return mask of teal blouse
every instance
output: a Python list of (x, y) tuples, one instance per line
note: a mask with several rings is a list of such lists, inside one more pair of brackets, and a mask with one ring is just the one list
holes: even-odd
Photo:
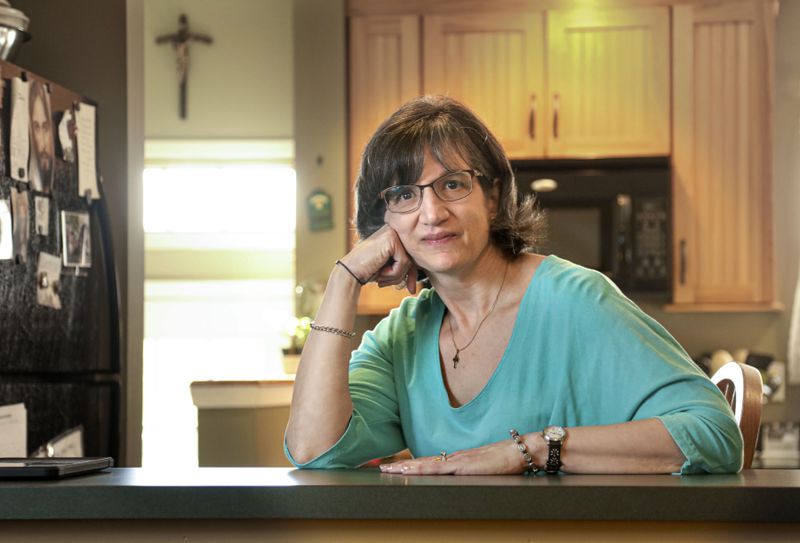
[(743, 453), (742, 436), (727, 402), (714, 384), (694, 364), (684, 350), (666, 330), (629, 300), (603, 275), (551, 255), (542, 261), (525, 292), (509, 343), (493, 375), (475, 398), (460, 407), (451, 407), (441, 372), (438, 340), (445, 307), (434, 289), (425, 289), (415, 298), (407, 298), (363, 338), (361, 345), (352, 354), (349, 371), (350, 391), (354, 407), (348, 427), (338, 442), (320, 456), (304, 464), (297, 464), (285, 448), (287, 458), (300, 468), (349, 468), (409, 448), (414, 456), (436, 455), (442, 450), (453, 452), (508, 439), (508, 428), (516, 428), (521, 433), (536, 432), (552, 424), (568, 427), (611, 424), (656, 417), (662, 422), (686, 458), (680, 473), (727, 473), (740, 471)]

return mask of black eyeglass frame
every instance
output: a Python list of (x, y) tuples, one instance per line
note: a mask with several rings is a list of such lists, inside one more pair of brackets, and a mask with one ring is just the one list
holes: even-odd
[[(473, 178), (478, 177), (484, 177), (482, 173), (476, 169), (472, 168), (463, 170), (451, 171), (446, 173), (429, 183), (422, 185), (415, 184), (411, 185), (393, 185), (382, 190), (378, 195), (379, 200), (383, 201), (387, 210), (393, 213), (402, 214), (412, 213), (418, 210), (421, 206), (424, 194), (424, 188), (430, 188), (442, 201), (451, 202), (459, 201), (467, 197), (473, 192), (474, 188)], [(469, 192), (461, 197), (452, 200), (448, 200), (440, 196), (433, 186), (440, 181), (450, 176), (463, 173), (467, 173), (471, 174)], [(395, 211), (389, 208), (389, 203), (385, 197), (386, 193), (391, 190), (399, 188), (400, 187), (417, 188), (419, 189), (419, 198), (417, 206), (412, 209), (404, 211)]]

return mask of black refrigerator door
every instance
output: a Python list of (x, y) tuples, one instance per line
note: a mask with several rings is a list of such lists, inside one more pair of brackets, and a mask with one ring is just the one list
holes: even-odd
[(28, 441), (27, 445), (28, 453), (32, 453), (41, 445), (72, 428), (82, 425), (84, 433), (84, 455), (89, 456), (113, 456), (116, 460), (119, 442), (118, 424), (119, 387), (117, 383), (14, 382), (0, 382), (0, 405), (24, 403), (27, 411)]

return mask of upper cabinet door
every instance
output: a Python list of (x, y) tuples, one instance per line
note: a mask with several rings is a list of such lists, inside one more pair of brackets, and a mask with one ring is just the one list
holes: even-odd
[(673, 187), (675, 276), (674, 299), (676, 306), (707, 305), (749, 307), (769, 307), (774, 300), (772, 260), (772, 157), (771, 151), (772, 117), (773, 45), (774, 21), (771, 2), (748, 1), (702, 5), (682, 5), (674, 7), (673, 52), (674, 117)]
[(548, 155), (573, 157), (667, 155), (670, 151), (669, 56), (669, 15), (668, 6), (648, 8), (631, 8), (608, 10), (580, 9), (548, 12)]
[(544, 99), (544, 36), (543, 15), (539, 13), (484, 13), (430, 15), (424, 17), (424, 89), (426, 93), (448, 95), (466, 104), (481, 118), (500, 141), (510, 158), (543, 156), (545, 149), (543, 105)]
[(420, 17), (415, 15), (397, 16), (374, 16), (352, 17), (350, 21), (349, 44), (349, 126), (351, 183), (355, 181), (359, 166), (361, 152), (371, 135), (383, 121), (405, 102), (421, 94), (420, 37)]

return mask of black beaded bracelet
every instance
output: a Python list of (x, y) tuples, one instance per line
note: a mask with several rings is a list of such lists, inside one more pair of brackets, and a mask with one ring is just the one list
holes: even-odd
[(526, 466), (524, 473), (532, 475), (536, 474), (540, 470), (533, 462), (533, 460), (527, 449), (526, 445), (523, 441), (517, 430), (513, 428), (509, 430), (511, 437), (517, 446), (523, 456)]
[(361, 286), (364, 286), (367, 282), (368, 281), (360, 279), (353, 271), (351, 271), (341, 260), (337, 260), (335, 263), (345, 269)]

